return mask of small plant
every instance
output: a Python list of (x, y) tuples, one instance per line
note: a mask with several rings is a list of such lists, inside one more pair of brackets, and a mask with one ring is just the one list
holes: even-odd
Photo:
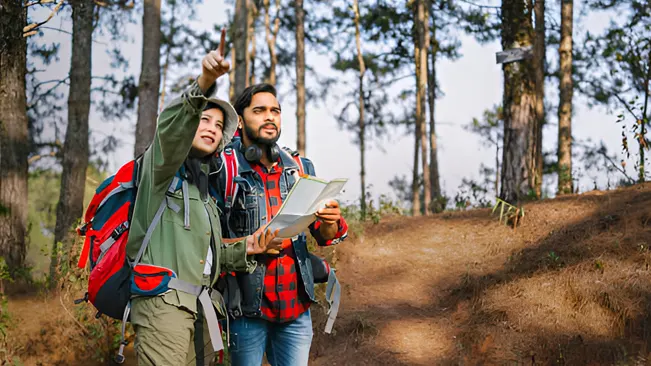
[(553, 267), (561, 267), (564, 265), (563, 264), (559, 255), (554, 251), (550, 251), (547, 255), (547, 258)]
[(518, 224), (524, 217), (525, 213), (524, 211), (524, 207), (518, 207), (511, 204), (497, 197), (496, 198), (496, 203), (492, 210), (491, 215), (495, 213), (498, 207), (500, 208), (499, 222), (504, 222), (504, 225), (508, 225), (511, 221), (514, 231)]
[(603, 262), (601, 260), (597, 259), (594, 263), (596, 269), (602, 273), (604, 272), (605, 266)]

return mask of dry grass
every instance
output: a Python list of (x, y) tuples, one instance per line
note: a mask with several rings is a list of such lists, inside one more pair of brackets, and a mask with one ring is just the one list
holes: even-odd
[[(636, 186), (611, 192), (594, 192), (526, 205), (527, 218), (516, 231), (500, 225), (489, 216), (489, 210), (440, 214), (434, 217), (397, 219), (367, 228), (363, 241), (358, 238), (345, 243), (339, 251), (339, 273), (346, 289), (335, 335), (318, 339), (315, 345), (314, 364), (473, 364), (644, 364), (651, 356), (651, 251), (651, 186)], [(360, 342), (351, 342), (354, 325), (361, 321), (378, 330)]]
[[(440, 214), (432, 217), (412, 218), (393, 217), (376, 225), (367, 226), (336, 249), (318, 249), (335, 264), (343, 287), (342, 304), (333, 334), (324, 335), (325, 313), (321, 306), (313, 306), (315, 332), (311, 365), (482, 365), (505, 364), (548, 365), (552, 364), (625, 365), (647, 364), (651, 357), (651, 209), (651, 184), (613, 191), (570, 196), (526, 205), (527, 216), (516, 231), (499, 224), (488, 209)], [(92, 364), (78, 358), (93, 351), (83, 347), (84, 335), (61, 307), (58, 298), (11, 298), (9, 311), (19, 315), (20, 333), (13, 333), (24, 364)]]

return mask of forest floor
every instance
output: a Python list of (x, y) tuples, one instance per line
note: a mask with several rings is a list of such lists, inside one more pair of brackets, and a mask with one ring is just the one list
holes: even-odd
[[(651, 363), (651, 183), (610, 191), (596, 191), (526, 204), (524, 220), (516, 229), (500, 224), (488, 209), (444, 213), (426, 217), (393, 217), (382, 219), (380, 223), (351, 228), (351, 237), (334, 249), (320, 249), (321, 253), (332, 259), (343, 287), (341, 308), (332, 335), (323, 334), (325, 316), (321, 305), (314, 306), (315, 337), (311, 357), (312, 365), (480, 365), (505, 364), (630, 365)], [(25, 365), (89, 365), (96, 351), (88, 340), (93, 333), (77, 322), (71, 300), (79, 294), (50, 295), (42, 291), (38, 294), (16, 294), (9, 297), (8, 308), (11, 326), (7, 327), (7, 353)], [(135, 358), (130, 348), (129, 364), (135, 365)]]

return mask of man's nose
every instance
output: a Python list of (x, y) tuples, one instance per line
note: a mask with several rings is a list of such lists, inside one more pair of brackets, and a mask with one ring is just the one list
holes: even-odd
[(275, 117), (274, 113), (273, 113), (270, 111), (266, 113), (265, 120), (266, 121), (274, 122), (276, 118)]

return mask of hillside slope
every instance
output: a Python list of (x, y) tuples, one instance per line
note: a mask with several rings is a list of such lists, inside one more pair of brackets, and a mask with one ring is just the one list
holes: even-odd
[(515, 231), (499, 224), (488, 210), (448, 213), (422, 218), (397, 218), (366, 228), (364, 234), (345, 243), (337, 251), (339, 277), (344, 286), (343, 302), (333, 337), (319, 333), (313, 351), (315, 365), (407, 364), (412, 365), (479, 364), (631, 364), (651, 362), (651, 272), (648, 267), (651, 260), (651, 185), (637, 186), (608, 192), (595, 192), (528, 204), (523, 224)]
[[(526, 215), (521, 226), (516, 230), (500, 225), (488, 210), (447, 213), (421, 218), (391, 217), (376, 225), (370, 224), (335, 249), (334, 259), (343, 288), (342, 305), (333, 335), (323, 334), (323, 313), (319, 306), (314, 307), (316, 328), (311, 365), (362, 365), (395, 364), (413, 365), (552, 364), (590, 365), (643, 364), (651, 360), (651, 250), (651, 185), (639, 185), (624, 189), (575, 195), (526, 205)], [(9, 309), (18, 327), (10, 331), (8, 340), (15, 339), (14, 354), (29, 364), (89, 364), (74, 339), (85, 337), (80, 329), (63, 310), (60, 299), (26, 298), (9, 299)], [(332, 249), (323, 249), (329, 256)]]

